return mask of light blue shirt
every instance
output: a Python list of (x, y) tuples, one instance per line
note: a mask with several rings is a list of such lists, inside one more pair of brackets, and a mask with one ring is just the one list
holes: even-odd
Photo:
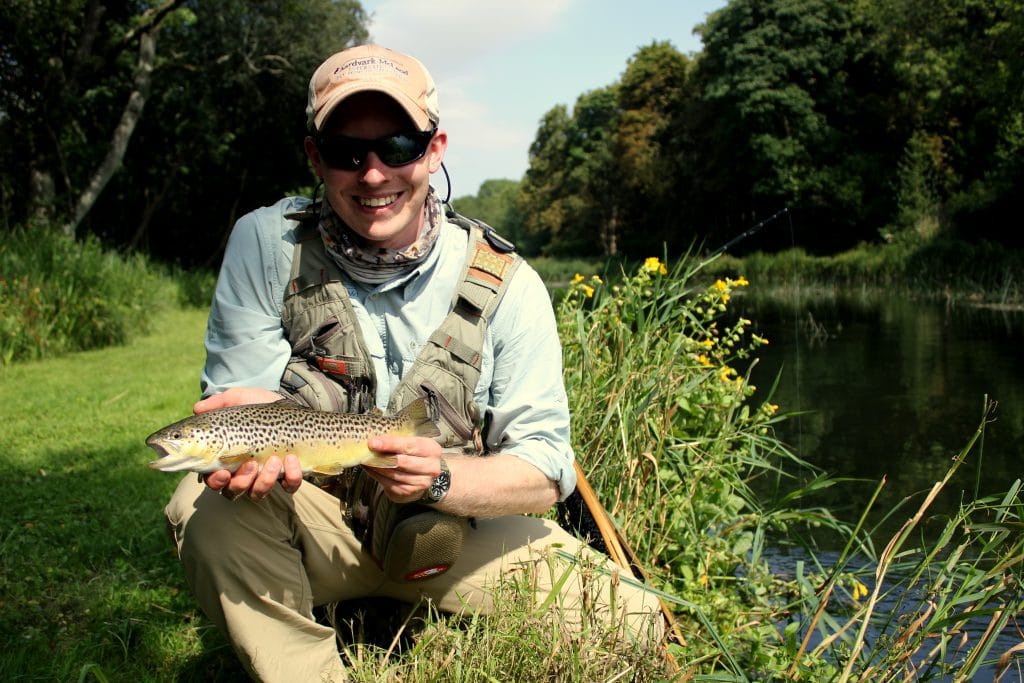
[[(549, 294), (537, 273), (525, 263), (517, 269), (489, 325), (482, 354), (481, 375), (474, 394), (482, 413), (490, 416), (487, 444), (490, 451), (507, 452), (530, 462), (559, 485), (562, 500), (574, 489), (576, 482), (570, 438), (568, 402), (562, 379), (561, 349)], [(309, 204), (304, 198), (287, 198), (243, 216), (236, 224), (228, 241), (211, 308), (206, 335), (207, 360), (202, 375), (203, 396), (218, 393), (230, 387), (256, 387), (276, 390), (292, 351), (282, 324), (281, 311), (291, 270), (297, 223), (283, 217)], [(428, 338), (447, 315), (464, 266), (469, 233), (445, 220), (434, 248), (422, 264), (411, 273), (375, 287), (347, 282), (347, 289), (378, 379), (376, 401), (381, 410)]]

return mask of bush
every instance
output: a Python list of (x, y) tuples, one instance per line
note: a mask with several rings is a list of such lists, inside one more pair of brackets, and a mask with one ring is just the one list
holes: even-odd
[(42, 358), (69, 352), (125, 343), (137, 334), (146, 332), (152, 315), (175, 300), (173, 283), (142, 255), (120, 256), (104, 249), (95, 237), (75, 241), (48, 227), (34, 226), (9, 232), (0, 248), (0, 360), (5, 365), (17, 360)]

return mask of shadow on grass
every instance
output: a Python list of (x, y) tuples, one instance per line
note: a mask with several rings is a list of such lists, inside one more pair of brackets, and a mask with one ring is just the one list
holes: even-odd
[(180, 477), (148, 470), (146, 448), (123, 441), (104, 449), (56, 452), (45, 465), (2, 462), (7, 475), (0, 487), (3, 505), (0, 515), (0, 632), (12, 646), (0, 660), (0, 680), (78, 680), (86, 666), (112, 680), (159, 681), (224, 681), (247, 680), (244, 670), (222, 636), (205, 620), (192, 599), (165, 527), (163, 509)]

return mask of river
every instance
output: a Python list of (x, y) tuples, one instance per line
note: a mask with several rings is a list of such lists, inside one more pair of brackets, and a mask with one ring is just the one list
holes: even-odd
[[(922, 523), (923, 535), (934, 538), (961, 501), (1004, 492), (1024, 473), (1021, 456), (1024, 446), (1024, 312), (910, 301), (899, 297), (855, 296), (820, 296), (795, 304), (777, 299), (759, 299), (749, 296), (737, 300), (734, 308), (771, 342), (757, 351), (759, 359), (750, 375), (763, 401), (777, 376), (779, 382), (771, 399), (783, 412), (798, 413), (778, 425), (777, 435), (805, 460), (835, 476), (859, 479), (837, 485), (818, 500), (845, 520), (856, 521), (882, 477), (887, 480), (869, 520), (875, 545), (879, 550), (917, 508), (932, 485), (945, 475), (954, 456), (966, 445), (981, 421), (986, 397), (998, 402), (994, 419)], [(767, 559), (783, 572), (790, 571), (800, 555), (775, 552)], [(1021, 641), (1007, 628), (994, 647), (996, 656)], [(974, 680), (992, 680), (993, 668), (985, 666)], [(968, 624), (968, 633), (984, 628), (987, 619)], [(1019, 680), (1020, 670), (1013, 667), (1002, 680)], [(819, 558), (832, 557), (835, 549), (825, 546)], [(884, 515), (902, 504), (896, 514)]]
[(784, 412), (799, 413), (780, 424), (776, 433), (804, 459), (834, 475), (862, 479), (836, 487), (825, 500), (836, 513), (853, 520), (860, 514), (880, 479), (887, 479), (871, 521), (880, 525), (876, 534), (886, 536), (904, 521), (907, 515), (896, 515), (881, 524), (881, 515), (909, 497), (907, 513), (913, 512), (925, 492), (946, 473), (952, 459), (968, 441), (981, 421), (986, 396), (998, 402), (993, 421), (932, 510), (939, 514), (954, 511), (962, 495), (972, 498), (1003, 492), (1024, 473), (1021, 456), (1024, 441), (1024, 312), (915, 302), (901, 298), (831, 297), (802, 303), (799, 307), (749, 298), (738, 303), (738, 308), (771, 343), (760, 349), (751, 380), (766, 393), (778, 374), (779, 382), (772, 400)]

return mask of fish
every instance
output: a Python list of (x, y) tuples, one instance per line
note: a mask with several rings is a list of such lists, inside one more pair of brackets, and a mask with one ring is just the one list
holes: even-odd
[(421, 397), (394, 415), (385, 415), (379, 410), (364, 414), (327, 412), (304, 407), (287, 398), (271, 403), (231, 406), (200, 413), (166, 426), (147, 437), (145, 443), (159, 455), (148, 467), (165, 472), (190, 471), (202, 474), (224, 469), (234, 472), (245, 462), (253, 459), (262, 466), (270, 456), (294, 454), (300, 459), (303, 474), (336, 475), (345, 469), (361, 465), (392, 469), (397, 466), (397, 456), (380, 454), (369, 449), (366, 440), (377, 435), (413, 435), (431, 438), (441, 435), (432, 417), (431, 406)]

